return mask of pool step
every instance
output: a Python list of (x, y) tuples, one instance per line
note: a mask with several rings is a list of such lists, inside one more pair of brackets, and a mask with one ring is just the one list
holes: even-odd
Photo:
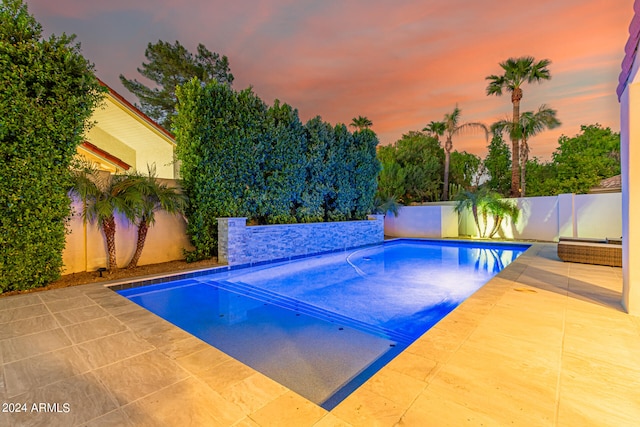
[(410, 345), (416, 338), (403, 333), (367, 323), (356, 319), (350, 318), (334, 312), (280, 294), (242, 282), (234, 282), (218, 280), (203, 281), (202, 282), (228, 291), (233, 292), (265, 302), (296, 312), (332, 322), (394, 341), (401, 345)]

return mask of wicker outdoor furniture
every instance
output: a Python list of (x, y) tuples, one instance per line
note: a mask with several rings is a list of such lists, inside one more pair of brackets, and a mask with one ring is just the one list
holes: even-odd
[(602, 239), (574, 238), (560, 237), (557, 247), (558, 257), (562, 260), (568, 262), (602, 265), (618, 267), (622, 267), (622, 243), (621, 239)]

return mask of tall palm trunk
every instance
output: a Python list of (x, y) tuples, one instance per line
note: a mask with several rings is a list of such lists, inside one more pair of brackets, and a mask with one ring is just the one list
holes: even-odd
[(526, 191), (526, 165), (528, 161), (528, 157), (529, 149), (527, 139), (523, 138), (521, 150), (521, 174), (520, 178), (521, 182), (521, 197), (525, 197)]
[(137, 243), (135, 252), (130, 262), (127, 267), (128, 269), (136, 267), (142, 253), (148, 231), (148, 227), (147, 218), (141, 219), (137, 229)]
[(445, 157), (444, 172), (443, 195), (442, 200), (446, 201), (448, 200), (449, 178), (450, 158), (450, 154), (452, 146), (452, 142), (450, 136), (445, 143)]
[(116, 249), (115, 241), (116, 225), (115, 219), (113, 215), (112, 215), (102, 221), (102, 227), (104, 232), (107, 245), (108, 257), (108, 268), (109, 272), (117, 270)]
[[(512, 169), (511, 192), (511, 197), (520, 197), (520, 169), (519, 161), (520, 157), (519, 150), (519, 139), (517, 135), (512, 135)], [(520, 101), (522, 97), (522, 90), (519, 88), (515, 88), (512, 93), (513, 113), (513, 117), (512, 117), (514, 129), (518, 127), (520, 118)]]

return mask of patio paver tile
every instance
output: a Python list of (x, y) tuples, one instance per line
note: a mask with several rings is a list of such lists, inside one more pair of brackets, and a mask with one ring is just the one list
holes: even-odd
[(582, 355), (576, 355), (567, 352), (563, 357), (563, 368), (561, 376), (558, 425), (602, 425), (629, 426), (636, 425), (640, 417), (640, 402), (638, 388), (640, 381), (640, 365), (636, 364), (636, 368), (630, 368), (622, 364), (615, 364), (593, 360)]
[[(132, 357), (96, 370), (95, 374), (107, 387), (120, 405), (125, 405), (129, 402), (142, 398), (188, 377), (188, 373), (174, 362), (157, 351), (153, 351)], [(122, 375), (123, 371), (127, 375)]]
[(48, 301), (44, 301), (46, 305), (49, 309), (53, 313), (61, 311), (93, 305), (96, 303), (92, 300), (84, 295), (80, 295), (71, 298), (65, 299), (60, 299)]
[(58, 328), (59, 326), (55, 319), (51, 314), (18, 320), (4, 324), (0, 328), (0, 340), (22, 336), (36, 333), (52, 329)]
[(341, 420), (356, 426), (393, 426), (399, 421), (406, 409), (384, 397), (367, 389), (360, 388), (358, 392), (350, 395), (331, 411)]
[(108, 316), (108, 312), (98, 305), (96, 304), (79, 308), (62, 311), (55, 313), (54, 316), (61, 326), (69, 326), (69, 325)]
[(74, 343), (77, 344), (111, 335), (125, 331), (127, 327), (112, 316), (106, 316), (90, 320), (81, 323), (77, 323), (63, 327), (64, 330)]
[(64, 332), (61, 328), (57, 328), (33, 334), (8, 339), (0, 341), (0, 350), (2, 363), (8, 363), (66, 347), (70, 346), (71, 342)]
[(88, 366), (81, 356), (71, 347), (67, 347), (62, 349), (21, 360), (3, 365), (4, 369), (6, 385), (6, 395), (10, 398), (26, 392), (88, 371)]
[(242, 410), (237, 406), (225, 400), (207, 386), (193, 378), (188, 378), (123, 407), (124, 412), (134, 425), (142, 427), (173, 426), (230, 426), (242, 420), (245, 416)]
[(117, 409), (104, 415), (89, 421), (85, 425), (85, 427), (136, 427), (129, 419), (125, 413), (121, 409)]
[[(21, 414), (9, 414), (8, 424), (3, 424), (0, 417), (0, 425), (40, 425), (65, 427), (80, 424), (114, 410), (117, 406), (104, 387), (91, 372), (73, 376), (43, 387), (36, 389), (15, 397), (11, 400), (28, 403), (29, 412)], [(39, 409), (31, 412), (34, 402)], [(50, 406), (46, 407), (39, 406), (44, 403)]]
[(129, 331), (126, 331), (116, 334), (86, 342), (76, 345), (78, 352), (86, 361), (91, 368), (95, 369), (154, 349), (152, 345)]
[(299, 426), (311, 426), (319, 421), (327, 412), (323, 409), (291, 391), (288, 391), (251, 414), (249, 417), (262, 427)]
[(258, 410), (285, 393), (289, 390), (275, 381), (258, 372), (256, 372), (248, 377), (228, 387), (220, 392), (222, 397), (238, 406), (248, 415)]

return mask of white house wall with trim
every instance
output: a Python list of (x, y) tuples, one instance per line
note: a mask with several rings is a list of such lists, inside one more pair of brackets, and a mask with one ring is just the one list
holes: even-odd
[[(640, 75), (638, 71), (640, 66), (637, 56), (637, 42), (627, 46), (633, 53), (633, 61), (628, 78), (623, 83), (624, 89), (620, 95), (621, 113), (620, 119), (621, 137), (622, 186), (623, 246), (622, 261), (623, 265), (623, 286), (622, 303), (627, 312), (636, 316), (640, 316), (640, 154)], [(636, 0), (634, 7), (636, 15), (630, 27), (630, 33), (637, 34), (640, 24), (640, 2)]]
[[(178, 178), (178, 172), (174, 161), (175, 141), (166, 131), (145, 117), (133, 107), (120, 100), (112, 90), (105, 95), (103, 103), (94, 110), (91, 120), (94, 124), (86, 134), (86, 140), (98, 148), (124, 162), (132, 168), (144, 173), (147, 173), (147, 165), (155, 165), (157, 177), (171, 179)], [(86, 151), (81, 146), (78, 151), (86, 157)], [(103, 158), (103, 162), (109, 162), (109, 158)], [(91, 153), (99, 158), (101, 154)]]

